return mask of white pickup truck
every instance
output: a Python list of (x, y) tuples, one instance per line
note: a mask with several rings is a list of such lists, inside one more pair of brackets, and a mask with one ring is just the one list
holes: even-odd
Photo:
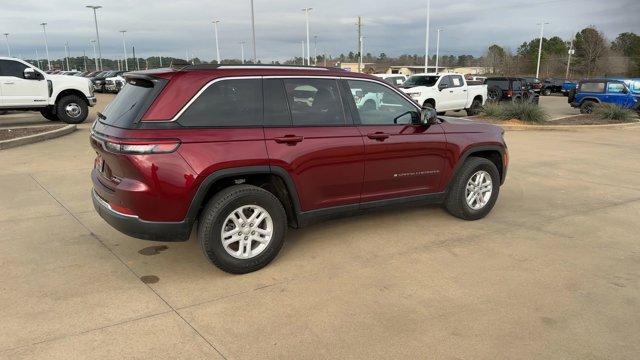
[(16, 58), (0, 57), (0, 111), (13, 110), (30, 110), (40, 111), (45, 118), (54, 121), (60, 120), (66, 123), (75, 124), (83, 122), (88, 116), (88, 107), (96, 105), (96, 98), (93, 92), (93, 85), (89, 79), (81, 77), (61, 75), (50, 75), (22, 60)]
[(455, 73), (426, 73), (424, 74), (416, 74), (409, 77), (400, 88), (415, 101), (424, 107), (430, 107), (435, 109), (439, 114), (443, 114), (447, 111), (456, 111), (465, 110), (470, 117), (479, 113), (487, 98), (487, 85), (468, 85), (463, 75)]

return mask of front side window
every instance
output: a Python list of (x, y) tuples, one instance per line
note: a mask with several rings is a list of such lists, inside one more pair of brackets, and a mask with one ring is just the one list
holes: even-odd
[(625, 86), (621, 83), (609, 83), (607, 87), (608, 92), (611, 93), (624, 93), (625, 89)]
[(353, 80), (348, 80), (348, 84), (357, 109), (361, 124), (366, 125), (382, 125), (405, 124), (410, 124), (414, 113), (418, 110), (409, 101), (394, 91), (385, 86), (374, 82)]
[(585, 83), (582, 83), (579, 89), (583, 92), (587, 92), (600, 93), (604, 92), (605, 88), (605, 83), (603, 82), (589, 82)]
[(334, 126), (345, 125), (345, 116), (337, 81), (334, 79), (324, 79), (302, 78), (300, 79), (285, 79), (284, 83), (292, 120), (294, 126)]
[(24, 78), (24, 71), (27, 67), (26, 65), (16, 61), (10, 60), (0, 60), (0, 76), (9, 76), (13, 77)]
[(261, 79), (224, 79), (213, 83), (202, 92), (187, 108), (181, 115), (177, 121), (181, 125), (189, 127), (229, 127), (258, 126), (262, 125), (262, 94)]

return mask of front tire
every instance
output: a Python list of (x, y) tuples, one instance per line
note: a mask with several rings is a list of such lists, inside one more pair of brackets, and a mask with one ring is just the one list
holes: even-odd
[(216, 266), (227, 273), (240, 274), (252, 272), (261, 269), (272, 261), (277, 255), (283, 244), (287, 224), (285, 211), (281, 202), (271, 193), (261, 188), (250, 185), (235, 185), (221, 191), (212, 198), (200, 216), (198, 228), (198, 236), (204, 255)]
[(546, 89), (542, 90), (542, 95), (546, 96), (550, 96), (551, 94), (551, 90), (549, 89)]
[(88, 115), (88, 106), (86, 100), (76, 95), (66, 95), (61, 98), (56, 105), (56, 112), (59, 119), (68, 124), (78, 124), (84, 122)]
[(471, 157), (466, 160), (459, 171), (451, 186), (445, 202), (445, 206), (448, 212), (457, 217), (466, 220), (477, 220), (485, 217), (492, 209), (496, 201), (499, 194), (500, 184), (500, 175), (494, 163), (485, 158)]
[(596, 104), (595, 102), (589, 100), (585, 100), (580, 106), (580, 113), (583, 114), (590, 114), (594, 111)]
[(481, 111), (482, 105), (481, 101), (478, 99), (474, 99), (472, 103), (470, 108), (466, 109), (466, 112), (468, 116), (474, 116), (476, 115)]

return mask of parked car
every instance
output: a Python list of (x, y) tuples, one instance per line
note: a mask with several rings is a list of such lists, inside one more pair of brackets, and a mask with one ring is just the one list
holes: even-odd
[(372, 74), (382, 79), (386, 82), (390, 84), (395, 86), (399, 86), (403, 84), (406, 80), (407, 78), (408, 77), (402, 74)]
[(122, 74), (126, 72), (127, 71), (117, 71), (111, 70), (113, 71), (105, 71), (97, 75), (92, 78), (92, 81), (95, 87), (95, 91), (98, 92), (105, 92), (106, 79), (108, 78), (117, 76)]
[(493, 102), (510, 101), (514, 101), (531, 102), (537, 104), (539, 103), (539, 95), (533, 90), (528, 87), (524, 78), (510, 77), (490, 77), (486, 79), (485, 83), (487, 87), (488, 96), (488, 100)]
[(476, 115), (481, 109), (487, 99), (487, 87), (484, 85), (469, 85), (461, 74), (453, 73), (434, 73), (430, 74), (418, 74), (410, 76), (400, 88), (415, 101), (424, 107), (430, 107), (436, 109), (439, 114), (443, 114), (447, 111), (454, 111), (465, 110), (469, 116)]
[(553, 93), (560, 93), (562, 92), (564, 83), (568, 81), (566, 79), (554, 78), (548, 78), (550, 79), (545, 79), (542, 85), (541, 91), (540, 94), (545, 96), (549, 96)]
[(561, 93), (565, 96), (569, 96), (569, 93), (577, 87), (578, 82), (576, 81), (575, 81), (568, 80), (563, 83)]
[(588, 114), (592, 113), (597, 105), (604, 103), (617, 105), (621, 107), (638, 111), (640, 110), (640, 94), (634, 94), (627, 86), (624, 81), (613, 79), (591, 79), (581, 81), (576, 89), (570, 93), (568, 101), (572, 107), (579, 108), (582, 114)]
[(51, 75), (20, 59), (8, 57), (0, 57), (0, 110), (25, 110), (40, 111), (45, 118), (54, 121), (60, 120), (66, 123), (75, 124), (83, 122), (88, 116), (88, 107), (96, 105), (96, 99), (93, 93), (93, 87), (89, 79), (60, 75)]
[(526, 86), (527, 86), (536, 93), (539, 95), (543, 87), (543, 83), (538, 78), (534, 77), (522, 77), (522, 79), (524, 79)]
[(105, 81), (105, 92), (114, 93), (118, 93), (121, 89), (126, 83), (125, 77), (121, 76), (125, 74), (124, 73), (113, 77), (106, 78)]
[[(92, 174), (94, 207), (105, 221), (123, 233), (142, 239), (169, 241), (186, 241), (196, 221), (199, 241), (206, 257), (222, 270), (232, 273), (246, 273), (260, 269), (274, 259), (282, 246), (287, 226), (298, 228), (316, 221), (350, 213), (403, 204), (442, 203), (452, 215), (467, 220), (477, 220), (487, 215), (495, 203), (507, 171), (508, 157), (502, 129), (496, 126), (455, 118), (438, 118), (432, 108), (423, 109), (397, 88), (373, 76), (328, 68), (253, 65), (233, 66), (192, 65), (178, 70), (160, 69), (126, 74), (127, 84), (91, 127), (90, 143), (97, 153)], [(354, 88), (383, 95), (385, 106), (376, 109), (358, 107), (352, 94)]]
[(469, 82), (477, 82), (484, 83), (487, 77), (485, 76), (478, 76), (472, 75), (468, 75), (464, 78)]
[(83, 75), (83, 77), (91, 78), (97, 75), (103, 71), (97, 70), (96, 71), (92, 71), (87, 73), (88, 74)]

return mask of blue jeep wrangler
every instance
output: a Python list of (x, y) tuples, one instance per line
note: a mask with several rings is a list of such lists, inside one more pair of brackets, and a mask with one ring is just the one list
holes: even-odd
[(588, 114), (592, 113), (597, 104), (603, 103), (614, 104), (624, 108), (640, 111), (640, 94), (630, 91), (624, 80), (614, 79), (590, 79), (580, 81), (576, 89), (570, 93), (568, 101), (573, 108), (579, 108), (582, 114)]

